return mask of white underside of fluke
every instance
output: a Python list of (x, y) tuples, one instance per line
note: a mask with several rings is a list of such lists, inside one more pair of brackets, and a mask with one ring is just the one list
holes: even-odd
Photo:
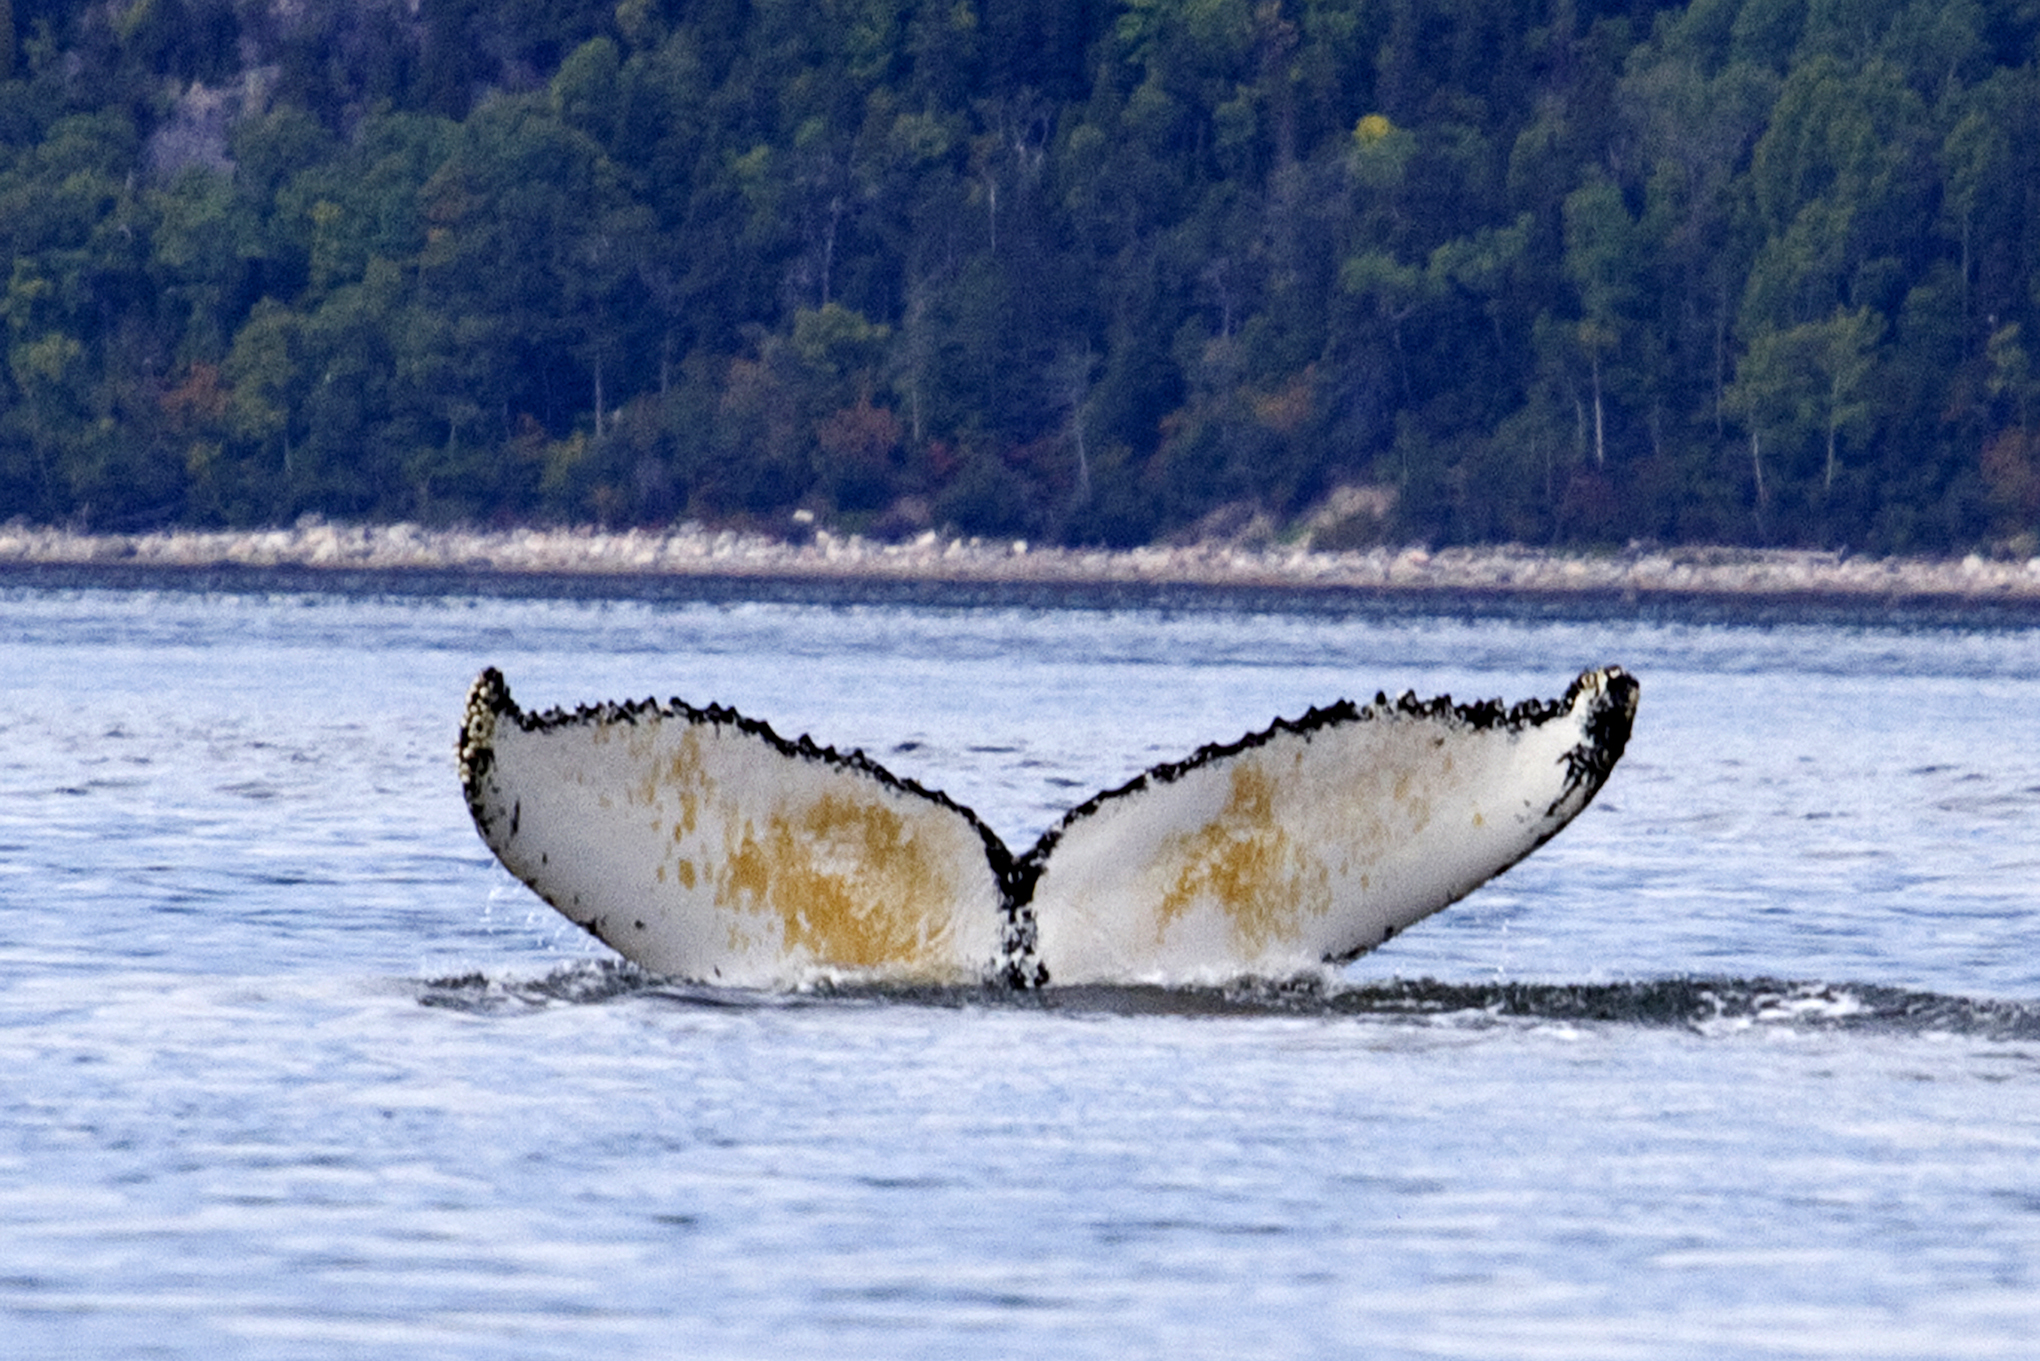
[(791, 987), (821, 977), (904, 983), (1192, 983), (1293, 975), (1357, 955), (1469, 892), (1549, 839), (1590, 802), (1623, 750), (1636, 706), (1637, 683), (1616, 667), (1583, 674), (1562, 700), (1514, 707), (1379, 699), (1365, 709), (1343, 703), (1160, 768), (1078, 807), (1018, 860), (970, 811), (863, 758), (785, 739), (725, 709), (645, 702), (526, 716), (492, 669), (471, 690), (460, 746), (462, 781), (479, 831), (504, 864), (549, 903), (631, 959), (660, 974), (755, 987)]
[(1047, 859), (1033, 897), (1040, 954), (1060, 983), (1220, 981), (1241, 974), (1284, 976), (1357, 955), (1460, 897), (1530, 853), (1583, 807), (1590, 792), (1566, 787), (1566, 757), (1583, 739), (1573, 722), (1478, 730), (1390, 711), (1366, 720), (1277, 733), (1264, 743), (1103, 802), (1093, 813), (1068, 823)]

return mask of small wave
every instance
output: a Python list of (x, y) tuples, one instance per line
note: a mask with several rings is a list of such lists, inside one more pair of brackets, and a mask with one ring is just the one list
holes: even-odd
[(2040, 1039), (2040, 1002), (1969, 998), (1873, 984), (1844, 984), (1767, 979), (1675, 978), (1603, 984), (1527, 983), (1444, 983), (1431, 980), (1397, 981), (1328, 992), (1324, 999), (1327, 1010), (1350, 1014), (1466, 1017), (1600, 1023), (1684, 1028), (1710, 1034), (1773, 1025), (1808, 1030), (1911, 1034), (1940, 1033), (1999, 1039)]
[(1555, 1022), (1686, 1029), (1705, 1034), (1731, 1033), (1759, 1027), (1895, 1034), (1949, 1034), (2001, 1040), (2040, 1040), (2040, 1002), (1970, 998), (1877, 985), (1695, 977), (1592, 984), (1505, 982), (1458, 983), (1426, 979), (1349, 984), (1334, 978), (1241, 982), (1224, 986), (1091, 985), (1022, 992), (999, 987), (904, 987), (820, 980), (793, 992), (738, 989), (674, 981), (622, 961), (580, 961), (534, 978), (494, 978), (479, 972), (428, 980), (419, 986), (420, 1004), (483, 1014), (646, 998), (686, 1006), (733, 1008), (869, 1005), (1006, 1008), (1082, 1015), (1257, 1016), (1344, 1016), (1468, 1025)]
[(419, 1001), (425, 1006), (480, 1013), (525, 1010), (558, 1005), (595, 1005), (665, 987), (663, 981), (628, 963), (592, 959), (568, 964), (542, 976), (497, 978), (478, 971), (428, 980), (420, 986)]

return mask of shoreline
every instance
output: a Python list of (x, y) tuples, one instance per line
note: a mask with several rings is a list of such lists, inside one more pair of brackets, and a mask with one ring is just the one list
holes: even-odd
[(341, 525), (309, 520), (289, 529), (97, 534), (19, 525), (0, 526), (0, 572), (9, 577), (58, 568), (67, 575), (186, 576), (221, 570), (257, 576), (272, 572), (299, 580), (385, 575), (450, 574), (514, 580), (625, 579), (643, 582), (1094, 589), (1177, 587), (1389, 596), (1476, 596), (1501, 600), (1614, 599), (1748, 603), (1819, 601), (1859, 608), (2004, 606), (2040, 612), (2040, 557), (2013, 563), (1981, 558), (1866, 557), (1826, 551), (1713, 547), (1643, 548), (1591, 555), (1510, 545), (1428, 551), (1418, 547), (1330, 552), (1280, 545), (1254, 547), (1222, 542), (1116, 550), (1036, 547), (1020, 541), (943, 538), (930, 532), (906, 543), (885, 543), (818, 530), (804, 543), (691, 525), (656, 531), (600, 531), (589, 528), (429, 529), (414, 525)]

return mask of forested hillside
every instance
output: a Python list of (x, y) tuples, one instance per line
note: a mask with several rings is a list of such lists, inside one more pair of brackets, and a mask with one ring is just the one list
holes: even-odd
[(1177, 531), (1224, 507), (1291, 518), (1339, 487), (1370, 487), (1328, 541), (1745, 542), (1916, 552), (1992, 543), (2031, 552), (2040, 509), (2040, 2), (2015, 0), (621, 0), (0, 0), (0, 233), (10, 258), (0, 392), (0, 516), (113, 528), (348, 519), (788, 522), (795, 508), (865, 532), (957, 531), (1124, 545)]

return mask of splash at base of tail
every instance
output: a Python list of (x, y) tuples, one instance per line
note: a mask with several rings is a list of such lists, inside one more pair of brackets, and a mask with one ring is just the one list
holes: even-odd
[(1627, 745), (1640, 691), (1635, 678), (1615, 666), (1582, 674), (1559, 700), (1455, 705), (1447, 698), (1342, 702), (1152, 770), (1075, 808), (1020, 857), (969, 809), (853, 753), (791, 740), (726, 708), (648, 701), (525, 714), (493, 667), (470, 690), (458, 748), (461, 779), (479, 834), (507, 868), (555, 908), (636, 963), (663, 975), (752, 987), (790, 987), (821, 977), (901, 984), (1206, 983), (1247, 976), (1282, 978), (1353, 958), (1470, 892), (1553, 837), (1595, 797)]

